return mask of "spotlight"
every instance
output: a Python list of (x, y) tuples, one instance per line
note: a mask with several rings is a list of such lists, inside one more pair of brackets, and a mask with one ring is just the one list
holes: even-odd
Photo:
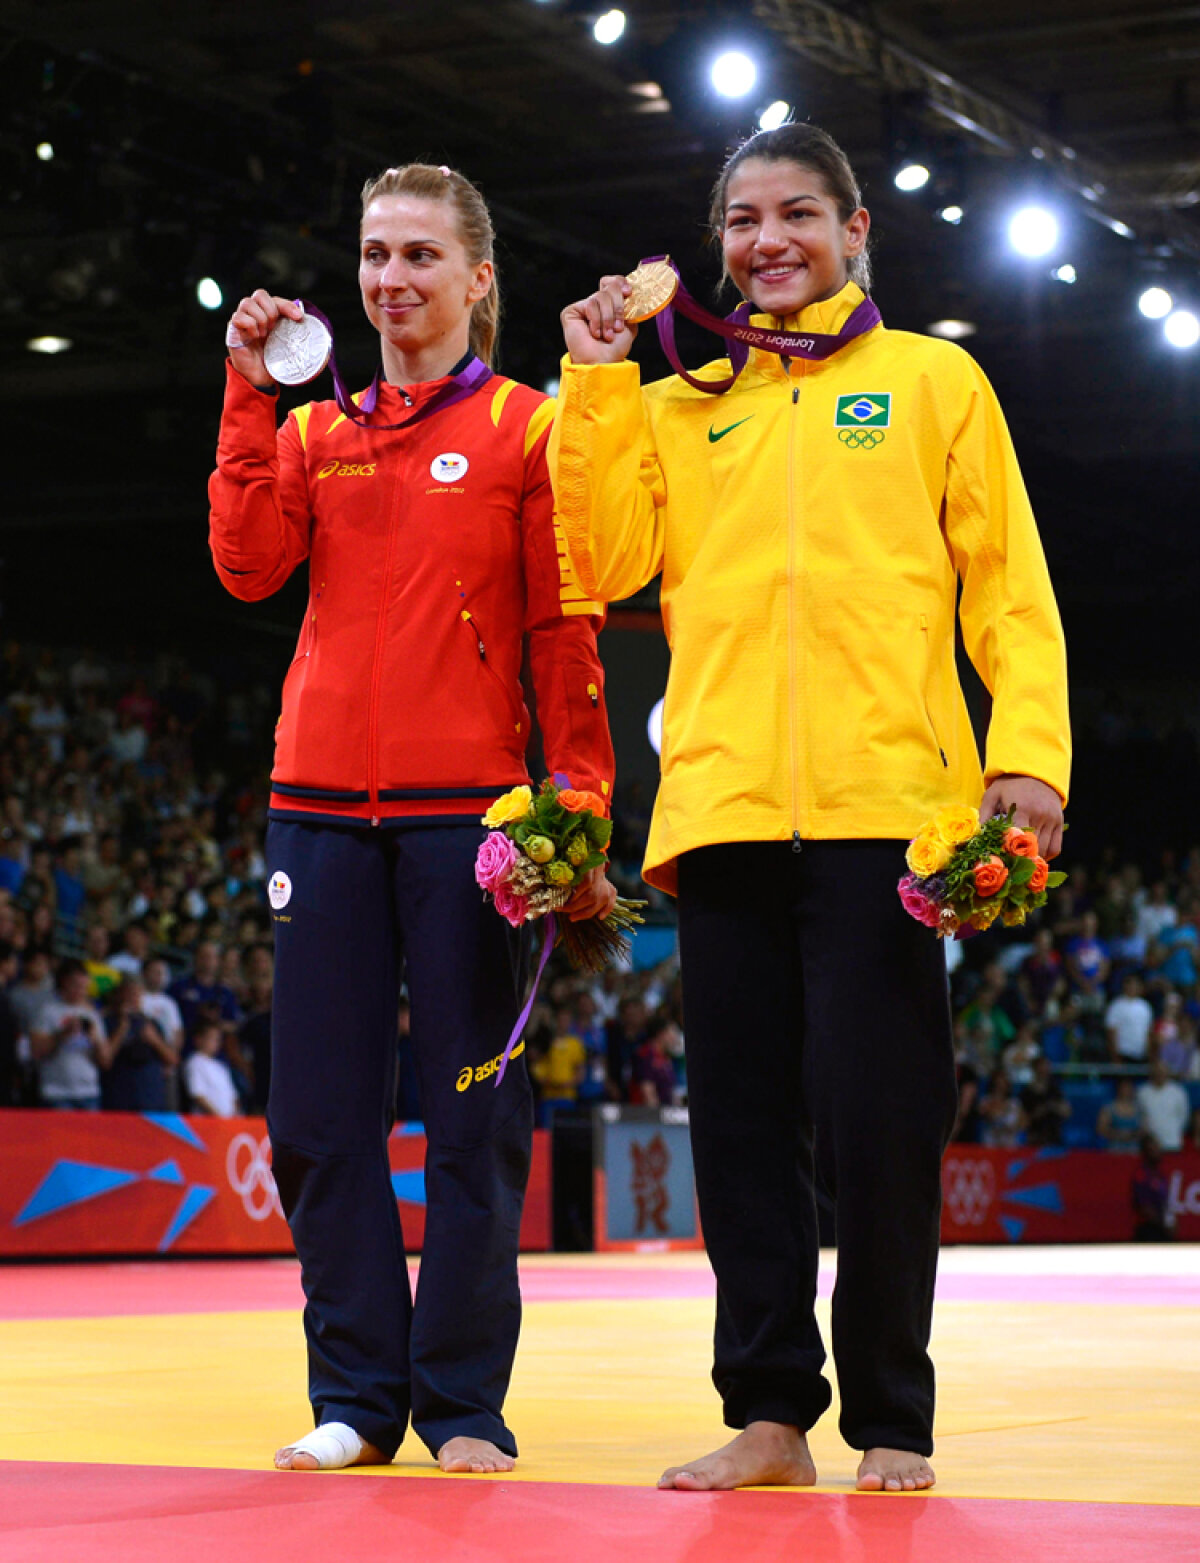
[(791, 112), (791, 106), (783, 100), (777, 100), (764, 108), (759, 117), (758, 122), (760, 130), (769, 131), (778, 128), (786, 122)]
[(1018, 210), (1010, 220), (1008, 234), (1011, 245), (1020, 254), (1032, 259), (1048, 255), (1057, 245), (1059, 236), (1059, 223), (1053, 213), (1043, 207), (1031, 205)]
[(961, 205), (951, 204), (940, 209), (937, 214), (940, 219), (949, 224), (957, 226), (961, 223), (965, 214)]
[(36, 148), (36, 154), (39, 160), (46, 162), (53, 160), (55, 153), (53, 145), (48, 141), (40, 141)]
[(223, 293), (218, 283), (211, 277), (206, 276), (200, 279), (196, 286), (196, 297), (201, 306), (208, 310), (215, 310), (220, 309), (223, 303)]
[(1186, 309), (1176, 309), (1164, 321), (1164, 334), (1169, 344), (1178, 349), (1189, 349), (1195, 346), (1200, 339), (1200, 320), (1195, 313)]
[(623, 34), (626, 24), (626, 15), (621, 9), (613, 8), (598, 17), (593, 24), (593, 35), (597, 42), (606, 45), (614, 44)]
[(924, 164), (914, 159), (906, 159), (899, 167), (893, 176), (895, 186), (903, 192), (911, 193), (921, 189), (928, 183), (931, 176), (930, 169)]
[(1077, 272), (1073, 265), (1066, 263), (1052, 270), (1051, 275), (1053, 279), (1065, 284), (1074, 284), (1077, 280)]
[(1169, 315), (1173, 307), (1173, 301), (1169, 292), (1160, 286), (1152, 285), (1144, 290), (1138, 298), (1138, 309), (1148, 319), (1162, 319)]
[(731, 50), (723, 53), (716, 58), (711, 67), (710, 77), (713, 87), (720, 95), (732, 98), (742, 98), (752, 90), (757, 79), (757, 66), (747, 55), (739, 51)]
[(976, 323), (962, 319), (947, 318), (932, 322), (927, 328), (930, 334), (950, 340), (960, 340), (974, 335), (977, 330)]
[(548, 397), (557, 397), (560, 387), (560, 380), (558, 376), (545, 379), (543, 386), (543, 390)]
[(51, 355), (58, 354), (69, 350), (73, 345), (72, 339), (60, 336), (50, 335), (44, 335), (29, 339), (26, 343), (27, 349), (34, 352)]

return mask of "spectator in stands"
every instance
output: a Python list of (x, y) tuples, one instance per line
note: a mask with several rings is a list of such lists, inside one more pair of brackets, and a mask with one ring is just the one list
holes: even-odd
[(88, 976), (81, 962), (67, 959), (60, 966), (57, 979), (57, 995), (41, 1012), (38, 1031), (31, 1036), (32, 1055), (38, 1067), (40, 1097), (46, 1106), (63, 1109), (98, 1110), (101, 1104), (101, 1073), (110, 1063), (110, 1047), (99, 1013), (88, 997)]
[(1170, 989), (1162, 998), (1162, 1010), (1152, 1026), (1150, 1050), (1154, 1056), (1160, 1056), (1165, 1046), (1169, 1047), (1178, 1039), (1184, 1011), (1182, 995)]
[(82, 876), (88, 893), (94, 900), (119, 890), (125, 880), (125, 871), (120, 863), (119, 838), (114, 832), (108, 831), (102, 834), (94, 852), (85, 857), (82, 868)]
[(636, 1051), (632, 1066), (632, 1098), (635, 1103), (655, 1107), (673, 1105), (677, 1099), (677, 1079), (674, 1061), (668, 1045), (672, 1040), (670, 1033), (678, 1031), (670, 1017), (661, 1014), (651, 1023), (647, 1039)]
[(1162, 1149), (1152, 1133), (1144, 1133), (1140, 1141), (1141, 1161), (1132, 1181), (1131, 1196), (1134, 1214), (1134, 1241), (1170, 1241), (1173, 1237), (1174, 1219), (1170, 1208), (1169, 1185), (1161, 1167)]
[(1054, 937), (1051, 929), (1043, 927), (1034, 933), (1033, 951), (1021, 964), (1018, 981), (1031, 1014), (1039, 1015), (1044, 1011), (1046, 1003), (1060, 981), (1063, 973), (1062, 960), (1054, 945)]
[(84, 967), (89, 977), (89, 997), (101, 1003), (115, 992), (121, 981), (122, 972), (110, 962), (109, 955), (111, 939), (107, 929), (101, 922), (94, 922), (87, 930), (84, 936)]
[(575, 1103), (586, 1072), (587, 1056), (585, 1044), (576, 1032), (570, 1008), (562, 1007), (555, 1012), (554, 1034), (545, 1052), (531, 1062), (530, 1071), (540, 1088), (543, 1111)]
[(15, 896), (19, 893), (27, 871), (26, 860), (26, 845), (21, 832), (11, 826), (5, 826), (0, 832), (0, 890), (6, 891)]
[(1115, 1097), (1101, 1109), (1095, 1127), (1107, 1150), (1131, 1154), (1138, 1151), (1142, 1131), (1141, 1126), (1142, 1116), (1136, 1093), (1135, 1083), (1132, 1077), (1124, 1076), (1117, 1079)]
[[(951, 1140), (960, 1143), (976, 1144), (980, 1142), (982, 1128), (979, 1108), (981, 1096), (979, 1072), (964, 1051), (956, 1049), (957, 1109), (955, 1121), (951, 1134)], [(960, 1029), (956, 1026), (956, 1044)]]
[(108, 1110), (140, 1112), (161, 1112), (166, 1110), (168, 1100), (167, 1076), (177, 1066), (177, 1054), (167, 1041), (157, 1022), (144, 1012), (145, 991), (140, 978), (126, 976), (111, 996), (107, 1025), (111, 1051), (109, 1067), (103, 1081), (103, 1103)]
[(22, 1074), (19, 1050), (21, 1026), (9, 992), (17, 973), (17, 956), (14, 947), (4, 940), (0, 945), (0, 1107), (19, 1105), (22, 1093)]
[(1198, 1055), (1196, 1023), (1188, 1013), (1181, 1012), (1172, 1037), (1162, 1043), (1157, 1054), (1170, 1075), (1176, 1080), (1194, 1080), (1200, 1077), (1200, 1055)]
[(629, 1101), (632, 1080), (633, 1060), (637, 1050), (647, 1038), (647, 1017), (645, 1005), (639, 997), (627, 996), (619, 1001), (616, 1018), (608, 1023), (606, 1030), (607, 1075), (611, 1094), (616, 1101)]
[(1015, 1038), (1016, 1025), (999, 1002), (1001, 989), (994, 980), (985, 982), (962, 1014), (962, 1019), (975, 1043), (985, 1051), (988, 1061), (985, 1065), (985, 1072)]
[(109, 964), (124, 976), (141, 978), (150, 948), (149, 934), (144, 924), (136, 921), (126, 923), (122, 933), (122, 948), (110, 958)]
[(86, 897), (86, 888), (81, 873), (81, 846), (78, 838), (70, 837), (61, 842), (56, 865), (53, 871), (56, 907), (59, 920), (70, 937), (78, 927)]
[(210, 939), (196, 945), (193, 973), (174, 982), (169, 990), (179, 1006), (183, 1018), (185, 1033), (190, 1040), (201, 1006), (214, 1006), (221, 1020), (234, 1028), (241, 1022), (241, 1014), (235, 995), (220, 979), (221, 947)]
[(9, 997), (15, 1013), (20, 1034), (28, 1038), (35, 1032), (44, 1029), (40, 1023), (41, 1012), (56, 996), (50, 951), (44, 947), (35, 946), (26, 950), (18, 978), (9, 990)]
[(1003, 1148), (1020, 1145), (1024, 1119), (1020, 1102), (1012, 1094), (1010, 1081), (1003, 1069), (997, 1069), (992, 1077), (989, 1090), (980, 1103), (981, 1140), (984, 1145)]
[(1171, 900), (1167, 883), (1163, 880), (1158, 880), (1152, 886), (1147, 900), (1137, 913), (1137, 931), (1148, 945), (1158, 942), (1163, 932), (1177, 923), (1178, 914), (1175, 905)]
[(1062, 1145), (1065, 1123), (1071, 1115), (1072, 1109), (1053, 1073), (1050, 1061), (1040, 1055), (1033, 1066), (1033, 1079), (1022, 1089), (1020, 1101), (1026, 1124), (1026, 1143), (1041, 1147)]
[(224, 1039), (221, 1025), (218, 1021), (206, 1019), (198, 1023), (192, 1038), (193, 1049), (183, 1065), (187, 1092), (193, 1112), (223, 1118), (236, 1116), (240, 1107), (232, 1073), (222, 1053)]
[(181, 1052), (184, 1038), (182, 1015), (178, 1005), (167, 989), (169, 969), (165, 960), (153, 956), (146, 961), (142, 974), (144, 986), (142, 1011), (156, 1022), (165, 1040), (178, 1057)]
[(1122, 981), (1120, 996), (1109, 1003), (1104, 1017), (1111, 1061), (1118, 1064), (1141, 1064), (1148, 1058), (1150, 1049), (1150, 1036), (1154, 1018), (1152, 1007), (1144, 996), (1144, 985), (1139, 975), (1130, 972)]
[(1149, 1080), (1138, 1089), (1137, 1096), (1143, 1129), (1154, 1138), (1164, 1153), (1181, 1150), (1185, 1128), (1190, 1120), (1191, 1108), (1187, 1091), (1179, 1082), (1170, 1078), (1163, 1060), (1159, 1058), (1152, 1061)]
[(1098, 936), (1098, 919), (1093, 911), (1085, 911), (1080, 920), (1080, 933), (1067, 942), (1065, 963), (1068, 976), (1078, 996), (1083, 1010), (1098, 1012), (1104, 1008), (1105, 987), (1110, 969), (1110, 961), (1107, 949)]
[(1036, 1024), (1030, 1020), (1019, 1027), (1014, 1039), (1004, 1051), (1002, 1058), (1003, 1066), (1012, 1086), (1021, 1090), (1034, 1080), (1035, 1065), (1041, 1054), (1037, 1038)]

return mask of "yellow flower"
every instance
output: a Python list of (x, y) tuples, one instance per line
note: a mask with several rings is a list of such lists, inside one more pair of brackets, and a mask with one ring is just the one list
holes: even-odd
[(997, 902), (993, 902), (976, 910), (970, 918), (971, 924), (981, 931), (987, 931), (1002, 913), (1002, 904)]
[(980, 830), (980, 820), (978, 810), (968, 805), (952, 804), (941, 809), (926, 830), (936, 835), (950, 847), (958, 846), (970, 840)]
[(532, 801), (532, 791), (528, 785), (522, 785), (511, 790), (496, 800), (482, 818), (482, 823), (490, 828), (498, 828), (505, 824), (519, 820), (528, 812)]
[(939, 835), (932, 834), (928, 829), (921, 832), (910, 844), (906, 853), (906, 859), (909, 869), (920, 878), (926, 878), (944, 869), (950, 862), (952, 850)]

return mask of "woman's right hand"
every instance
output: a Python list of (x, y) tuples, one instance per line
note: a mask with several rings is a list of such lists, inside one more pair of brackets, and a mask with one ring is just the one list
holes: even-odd
[(637, 335), (637, 326), (624, 320), (624, 301), (633, 290), (623, 275), (610, 275), (601, 278), (597, 292), (568, 306), (561, 314), (565, 343), (572, 362), (582, 364), (615, 363), (626, 359)]
[[(258, 387), (272, 387), (275, 382), (266, 367), (264, 350), (267, 337), (281, 317), (299, 321), (303, 316), (303, 309), (297, 301), (270, 295), (264, 289), (257, 289), (253, 294), (241, 300), (228, 322), (226, 343), (233, 366), (248, 381)], [(234, 345), (235, 338), (240, 345)]]

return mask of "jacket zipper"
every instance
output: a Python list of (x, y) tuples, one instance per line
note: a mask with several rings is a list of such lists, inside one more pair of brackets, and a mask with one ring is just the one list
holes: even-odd
[[(939, 739), (939, 735), (930, 710), (927, 696), (923, 689), (922, 696), (922, 701), (925, 717), (936, 748), (944, 768), (948, 768), (948, 759)], [(928, 666), (931, 653), (927, 614), (920, 614), (920, 625), (926, 646), (926, 666)]]
[(485, 670), (499, 687), (510, 715), (514, 720), (515, 733), (520, 734), (522, 730), (522, 723), (518, 717), (516, 703), (502, 676), (492, 665), (488, 658), (486, 646), (478, 625), (470, 611), (463, 608), (460, 612), (460, 619), (474, 635), (479, 659)]
[(800, 394), (800, 384), (791, 388), (787, 468), (788, 553), (787, 562), (788, 598), (788, 658), (789, 736), (791, 775), (792, 850), (797, 853), (804, 850), (799, 825), (799, 763), (797, 729), (798, 712), (797, 641), (795, 619), (796, 534), (794, 508), (794, 481), (796, 409)]
[(368, 789), (371, 812), (370, 825), (376, 827), (380, 826), (380, 814), (378, 772), (378, 726), (382, 667), (387, 615), (392, 586), (392, 568), (395, 545), (398, 491), (402, 472), (398, 468), (389, 510), (387, 542), (385, 552), (382, 595), (377, 621), (377, 630), (368, 706)]

